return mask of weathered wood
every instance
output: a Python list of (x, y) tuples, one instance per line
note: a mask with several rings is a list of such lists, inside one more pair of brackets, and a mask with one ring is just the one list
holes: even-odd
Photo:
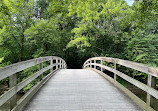
[(116, 74), (127, 81), (141, 89), (145, 91), (154, 97), (158, 99), (158, 91), (151, 87), (146, 85), (146, 84), (140, 82), (132, 78), (125, 74), (110, 67), (95, 63), (91, 63), (91, 65), (95, 65), (103, 68), (112, 72)]
[[(104, 73), (96, 69), (92, 68), (87, 68), (90, 69), (96, 72), (104, 77), (114, 84), (114, 85), (120, 89), (126, 94), (135, 102), (142, 108), (145, 110), (147, 110), (146, 108), (147, 104), (142, 100), (130, 91), (121, 84), (110, 77)], [(148, 108), (149, 111), (155, 111), (153, 108), (149, 107)]]
[[(155, 82), (155, 77), (154, 77), (150, 75), (148, 75), (148, 82), (147, 83), (149, 87), (151, 87), (155, 88), (156, 83)], [(150, 106), (152, 101), (152, 97), (148, 92), (147, 94), (147, 100), (146, 98), (147, 102), (146, 100), (147, 105), (147, 109), (149, 109)]]
[[(129, 61), (125, 60), (118, 59), (114, 58), (104, 57), (93, 57), (95, 58), (91, 58), (86, 61), (83, 66), (85, 68), (89, 65), (99, 66), (100, 67), (110, 71), (114, 73), (114, 80), (109, 80), (112, 82), (116, 85), (118, 85), (117, 79), (117, 75), (124, 79), (125, 80), (136, 86), (141, 89), (147, 92), (147, 100), (146, 104), (144, 101), (144, 105), (141, 106), (143, 106), (145, 110), (153, 110), (150, 105), (152, 98), (151, 96), (156, 97), (154, 98), (158, 99), (158, 91), (154, 89), (155, 85), (154, 79), (156, 78), (154, 77), (158, 77), (158, 68), (152, 67), (150, 67), (146, 65), (142, 64)], [(142, 83), (128, 76), (121, 72), (116, 70), (116, 66), (117, 64), (137, 70), (148, 74), (148, 85)], [(87, 63), (92, 60), (102, 60), (100, 61), (104, 60), (105, 61), (114, 63), (114, 69), (110, 67), (102, 65), (103, 64), (91, 63)], [(142, 99), (140, 99), (132, 96), (130, 92), (124, 90), (128, 90), (126, 88), (124, 89), (123, 87), (123, 89), (126, 93), (128, 92), (129, 94), (128, 95), (137, 100), (138, 101)], [(94, 70), (98, 70), (95, 68), (94, 66)], [(121, 88), (119, 84), (120, 89), (122, 89), (122, 86)], [(113, 82), (114, 81), (116, 82)]]
[[(96, 69), (96, 65), (94, 65), (95, 70)], [(94, 60), (94, 63), (96, 63), (96, 60)]]
[(52, 64), (54, 65), (50, 65), (44, 68), (39, 71), (36, 72), (36, 73), (29, 77), (24, 80), (15, 86), (13, 87), (8, 91), (2, 95), (0, 97), (0, 106), (6, 102), (8, 100), (19, 91), (31, 82), (36, 78), (42, 74), (44, 72), (48, 70), (54, 66), (59, 65), (57, 64)]
[[(43, 63), (40, 63), (40, 71), (43, 67)], [(43, 74), (42, 74), (39, 76), (41, 81), (43, 78)]]
[[(53, 60), (54, 59), (50, 60), (50, 65), (53, 65)], [(53, 66), (50, 70), (50, 73), (53, 72)]]
[(105, 57), (93, 57), (95, 58), (91, 58), (87, 60), (84, 64), (85, 65), (88, 61), (95, 60), (104, 60), (105, 61), (114, 63), (127, 67), (137, 70), (143, 72), (147, 74), (149, 74), (153, 76), (158, 77), (158, 68), (156, 67), (151, 67), (144, 64), (133, 62), (126, 60), (119, 59), (115, 58)]
[[(15, 87), (15, 91), (16, 91), (17, 77), (17, 76), (18, 75), (14, 74), (10, 76), (9, 79), (9, 86), (11, 90), (13, 87)], [(13, 109), (17, 102), (16, 96), (16, 92), (10, 99), (10, 109)]]
[(90, 63), (89, 67), (92, 68), (92, 64), (91, 66), (92, 60), (89, 61)]
[(60, 60), (60, 68), (62, 68), (62, 60)]
[[(103, 60), (101, 60), (101, 65), (103, 65)], [(103, 68), (101, 66), (101, 72), (103, 72)]]
[(48, 57), (43, 57), (29, 60), (21, 62), (16, 63), (8, 66), (6, 67), (0, 68), (0, 80), (5, 79), (7, 77), (11, 76), (11, 75), (23, 70), (33, 66), (41, 63), (44, 62), (52, 60), (52, 58), (57, 59), (59, 59), (64, 60), (62, 58), (55, 56), (46, 56)]
[(53, 76), (41, 89), (33, 99), (29, 102), (23, 110), (24, 111), (142, 111), (144, 110), (138, 107), (140, 106), (137, 105), (123, 93), (113, 85), (107, 80), (105, 79), (97, 73), (93, 71), (85, 69), (62, 69)]
[[(58, 63), (58, 59), (56, 59), (56, 63)], [(58, 69), (58, 65), (57, 64), (56, 69)]]
[[(114, 73), (114, 80), (117, 81), (117, 74)], [(114, 69), (116, 70), (117, 69), (116, 65), (117, 66), (115, 62), (114, 65)]]
[[(0, 96), (0, 106), (2, 105), (9, 100), (10, 100), (10, 109), (12, 109), (16, 104), (16, 93), (26, 86), (28, 84), (33, 81), (33, 80), (39, 76), (40, 76), (41, 81), (43, 77), (42, 73), (54, 67), (55, 66), (61, 65), (62, 64), (57, 62), (56, 64), (52, 64), (44, 68), (43, 67), (42, 63), (46, 61), (59, 59), (59, 60), (64, 62), (62, 63), (66, 65), (65, 61), (62, 58), (54, 56), (47, 56), (49, 57), (44, 57), (30, 60), (17, 63), (13, 64), (3, 68), (0, 68), (0, 80), (1, 80), (9, 76), (9, 79), (10, 89), (6, 92)], [(13, 73), (18, 72), (35, 65), (38, 64), (40, 64), (40, 69), (42, 69), (36, 72), (36, 73), (31, 76), (27, 78), (21, 82), (17, 84), (16, 74)], [(65, 65), (64, 67), (66, 67)]]
[(44, 84), (56, 73), (56, 70), (54, 70), (54, 71), (47, 75), (42, 81), (38, 83), (25, 94), (18, 102), (16, 106), (16, 108), (15, 106), (13, 110), (10, 111), (24, 111), (22, 110), (23, 108), (27, 103), (35, 94), (43, 85)]
[(36, 65), (43, 62), (48, 61), (53, 57), (41, 57), (43, 58), (39, 58), (25, 61), (13, 64), (3, 68), (0, 68), (0, 80), (1, 80), (9, 76), (11, 76), (11, 75), (23, 70), (35, 65)]

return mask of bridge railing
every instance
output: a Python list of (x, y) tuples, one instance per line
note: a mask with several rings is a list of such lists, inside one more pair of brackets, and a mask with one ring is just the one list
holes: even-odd
[[(119, 88), (125, 93), (139, 105), (144, 109), (148, 111), (150, 110), (150, 111), (154, 110), (151, 106), (151, 104), (152, 96), (157, 99), (158, 99), (158, 91), (155, 89), (153, 88), (156, 86), (156, 82), (155, 81), (156, 77), (158, 77), (158, 68), (156, 67), (150, 67), (146, 65), (138, 63), (125, 60), (118, 59), (114, 58), (106, 57), (94, 57), (89, 59), (84, 63), (83, 68), (88, 68), (93, 70), (97, 72), (106, 78), (110, 81), (116, 86)], [(119, 65), (127, 67), (144, 73), (148, 74), (148, 77), (147, 84), (145, 84), (123, 73), (117, 70), (118, 69), (117, 65)], [(138, 97), (129, 90), (126, 88), (116, 80), (118, 76), (123, 79), (141, 89), (147, 93), (146, 100), (146, 102), (145, 102)], [(107, 70), (113, 73), (114, 75), (114, 77), (112, 78), (103, 72), (103, 70)], [(104, 63), (105, 62), (112, 63), (114, 67), (105, 66)], [(95, 62), (98, 61), (100, 62)], [(97, 68), (98, 67), (100, 68)]]
[[(8, 77), (9, 77), (9, 90), (0, 96), (0, 106), (9, 101), (10, 101), (10, 110), (13, 111), (20, 111), (26, 104), (31, 98), (39, 89), (55, 72), (59, 69), (63, 68), (67, 68), (66, 62), (61, 58), (56, 56), (46, 56), (48, 57), (43, 57), (29, 60), (13, 64), (6, 67), (0, 68), (0, 81)], [(22, 81), (18, 83), (17, 84), (17, 80), (18, 72), (22, 71), (33, 66), (40, 64), (40, 70), (35, 73)], [(19, 91), (25, 87), (30, 83), (38, 77), (40, 77), (40, 82), (39, 82), (34, 86), (23, 96), (17, 101), (16, 96), (17, 92)], [(43, 68), (43, 63), (48, 61), (49, 62), (51, 63), (46, 67)], [(50, 70), (50, 73), (44, 77), (42, 74), (48, 70)]]

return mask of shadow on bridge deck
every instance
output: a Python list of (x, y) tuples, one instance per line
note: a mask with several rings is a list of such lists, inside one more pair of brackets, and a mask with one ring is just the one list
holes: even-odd
[(91, 70), (85, 69), (62, 69), (57, 72), (36, 94), (31, 100), (25, 107), (23, 110), (26, 111), (110, 111), (141, 111), (143, 110), (138, 106), (129, 98), (112, 84), (107, 80), (100, 75), (95, 72)]

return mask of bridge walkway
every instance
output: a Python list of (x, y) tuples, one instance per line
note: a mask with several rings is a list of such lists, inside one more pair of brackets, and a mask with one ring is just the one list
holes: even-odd
[(142, 109), (128, 97), (111, 83), (107, 80), (97, 73), (91, 70), (85, 69), (61, 69), (49, 80), (42, 87), (24, 108), (23, 110), (26, 111), (142, 111)]

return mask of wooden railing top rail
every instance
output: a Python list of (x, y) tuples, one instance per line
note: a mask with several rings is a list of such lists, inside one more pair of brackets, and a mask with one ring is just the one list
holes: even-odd
[(64, 60), (62, 58), (55, 56), (45, 56), (47, 57), (42, 57), (29, 60), (20, 62), (13, 64), (10, 65), (5, 67), (0, 68), (0, 80), (1, 80), (7, 77), (11, 76), (11, 75), (23, 70), (33, 66), (39, 64), (43, 62), (49, 61), (53, 59), (59, 59)]
[[(151, 106), (152, 101), (152, 97), (156, 97), (154, 98), (158, 99), (158, 91), (155, 89), (154, 89), (156, 85), (156, 77), (158, 77), (158, 68), (156, 67), (150, 67), (146, 65), (140, 63), (132, 62), (131, 61), (114, 58), (108, 57), (94, 57), (89, 59), (83, 64), (83, 68), (88, 68), (97, 72), (110, 81), (116, 86), (122, 90), (124, 92), (132, 99), (144, 109), (148, 111), (154, 111), (154, 110)], [(119, 71), (117, 67), (117, 64), (120, 65), (133, 69), (137, 70), (138, 71), (143, 72), (147, 74), (148, 74), (148, 79), (147, 84), (145, 84)], [(146, 102), (145, 102), (138, 97), (125, 87), (117, 81), (117, 77), (119, 77), (132, 84), (140, 89), (144, 90), (147, 94), (146, 98)], [(103, 69), (108, 71), (112, 72), (114, 76), (112, 77), (109, 76), (103, 72)], [(110, 62), (113, 63), (114, 67), (113, 68), (106, 65), (103, 64), (106, 64), (102, 61)], [(100, 69), (96, 68), (99, 67), (100, 67)], [(96, 62), (99, 61), (101, 62)]]
[[(54, 73), (54, 72), (58, 70), (58, 69), (67, 68), (67, 64), (66, 63), (62, 58), (55, 56), (46, 56), (48, 57), (43, 57), (29, 60), (13, 64), (6, 67), (0, 68), (0, 81), (8, 77), (9, 77), (9, 87), (10, 89), (6, 92), (4, 94), (0, 95), (0, 106), (7, 102), (9, 99), (10, 101), (10, 110), (15, 111), (21, 111), (24, 106), (38, 90)], [(22, 71), (33, 66), (37, 65), (37, 64), (41, 65), (39, 67), (40, 69), (36, 72), (30, 76), (22, 80), (18, 83), (17, 82), (17, 72)], [(18, 102), (16, 99), (16, 94), (22, 89), (30, 83), (37, 78), (38, 76), (40, 81), (41, 82), (37, 82), (37, 84), (30, 89)], [(45, 67), (43, 67), (43, 62), (45, 62), (48, 61), (51, 63), (46, 65), (49, 65)], [(47, 75), (43, 76), (43, 73), (49, 70), (50, 70), (50, 73)], [(55, 63), (54, 61), (55, 59)], [(54, 69), (55, 67), (55, 71)]]
[(115, 58), (107, 57), (93, 57), (95, 58), (91, 58), (87, 60), (84, 64), (85, 65), (88, 61), (93, 60), (101, 60), (114, 63), (124, 66), (134, 69), (138, 71), (145, 72), (143, 73), (149, 74), (155, 77), (158, 77), (158, 68), (156, 67), (151, 67), (147, 65), (139, 63), (133, 62), (126, 60), (119, 59)]

